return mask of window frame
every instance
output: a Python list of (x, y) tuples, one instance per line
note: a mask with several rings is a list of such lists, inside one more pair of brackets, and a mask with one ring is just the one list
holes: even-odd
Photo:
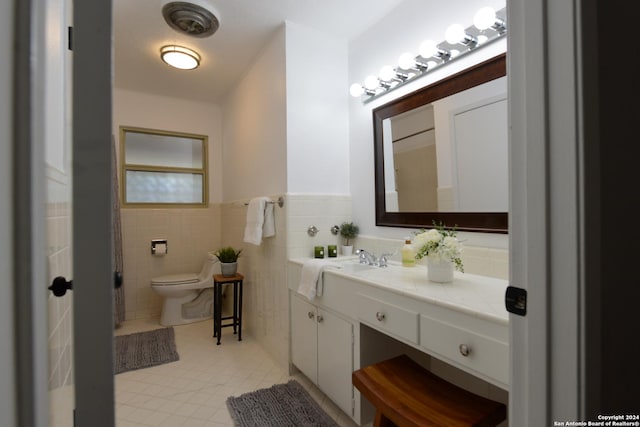
[[(126, 208), (203, 208), (208, 207), (208, 198), (209, 194), (208, 185), (208, 136), (206, 135), (138, 127), (124, 125), (120, 127), (120, 138), (119, 155), (120, 163), (119, 167), (120, 171), (120, 191), (121, 207)], [(162, 166), (131, 164), (126, 163), (126, 132), (193, 139), (200, 140), (202, 145), (202, 163), (201, 168), (193, 168)], [(202, 202), (198, 203), (184, 202), (128, 202), (126, 197), (127, 185), (127, 171), (146, 172), (169, 173), (179, 173), (193, 175), (202, 175), (203, 184), (202, 187)]]

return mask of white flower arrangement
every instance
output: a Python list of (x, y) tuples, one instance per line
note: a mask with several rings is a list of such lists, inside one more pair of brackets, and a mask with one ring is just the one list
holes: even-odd
[(419, 233), (416, 234), (413, 243), (417, 250), (415, 258), (418, 260), (424, 257), (428, 257), (436, 261), (452, 261), (455, 265), (456, 271), (465, 272), (461, 258), (462, 246), (457, 237), (457, 233), (454, 228), (450, 230), (445, 229), (443, 224), (438, 225), (434, 223), (435, 228), (425, 231), (424, 229)]

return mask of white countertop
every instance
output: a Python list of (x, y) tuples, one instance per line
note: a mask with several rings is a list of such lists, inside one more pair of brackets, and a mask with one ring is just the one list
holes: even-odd
[[(325, 274), (333, 274), (351, 279), (372, 286), (402, 295), (417, 299), (501, 324), (508, 325), (508, 313), (505, 308), (504, 297), (509, 281), (490, 277), (458, 272), (454, 271), (454, 281), (446, 284), (432, 282), (428, 280), (426, 266), (419, 265), (411, 268), (402, 266), (398, 263), (390, 261), (389, 266), (384, 268), (359, 264), (357, 257), (340, 257), (324, 259), (340, 266), (325, 268)], [(289, 261), (302, 265), (307, 258), (294, 258)]]

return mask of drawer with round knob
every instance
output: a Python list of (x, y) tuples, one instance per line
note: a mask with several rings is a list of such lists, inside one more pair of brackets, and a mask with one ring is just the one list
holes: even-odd
[(358, 318), (369, 325), (384, 332), (388, 332), (412, 343), (418, 344), (418, 313), (368, 296), (360, 295), (360, 302), (357, 308)]
[(423, 314), (420, 318), (420, 346), (450, 361), (471, 369), (480, 374), (488, 377), (499, 384), (508, 384), (508, 376), (509, 356), (508, 343), (446, 322), (429, 317)]

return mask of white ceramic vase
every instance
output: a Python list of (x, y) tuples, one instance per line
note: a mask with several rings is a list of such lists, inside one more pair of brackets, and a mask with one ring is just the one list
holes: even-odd
[(341, 251), (343, 256), (351, 256), (353, 252), (353, 246), (349, 245), (350, 246), (342, 245), (341, 247)]
[(454, 273), (454, 265), (452, 261), (448, 260), (435, 260), (430, 257), (427, 257), (427, 269), (428, 279), (433, 282), (442, 283), (448, 283), (453, 281)]
[(230, 277), (234, 276), (237, 272), (237, 262), (229, 263), (224, 263), (220, 262), (221, 268), (221, 272), (224, 277)]

